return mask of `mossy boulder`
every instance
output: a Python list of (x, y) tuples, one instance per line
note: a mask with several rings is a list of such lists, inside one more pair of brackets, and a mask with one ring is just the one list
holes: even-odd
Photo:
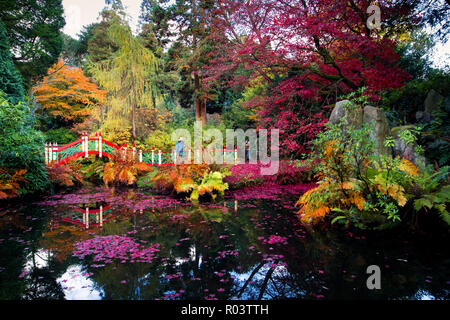
[(378, 155), (384, 154), (385, 155), (390, 155), (391, 151), (387, 147), (383, 146), (387, 136), (391, 134), (384, 110), (383, 109), (371, 106), (366, 106), (363, 108), (355, 104), (348, 100), (342, 100), (344, 101), (337, 102), (330, 116), (329, 123), (336, 124), (342, 121), (344, 131), (350, 124), (356, 127), (362, 126), (362, 124), (369, 123), (372, 125), (372, 130), (369, 137), (375, 141), (375, 153)]

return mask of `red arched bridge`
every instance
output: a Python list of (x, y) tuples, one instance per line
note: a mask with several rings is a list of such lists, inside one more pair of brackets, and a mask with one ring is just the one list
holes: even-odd
[(119, 146), (102, 138), (101, 133), (96, 133), (94, 137), (90, 138), (87, 133), (83, 133), (81, 138), (69, 144), (59, 147), (57, 143), (45, 143), (45, 160), (46, 164), (52, 163), (58, 165), (62, 165), (79, 158), (88, 158), (89, 155), (98, 155), (99, 158), (106, 157), (114, 159), (119, 152), (126, 152), (132, 155), (134, 160), (155, 166), (164, 166), (177, 165), (187, 163), (191, 163), (192, 156), (197, 160), (200, 153), (204, 162), (209, 156), (212, 160), (216, 152), (223, 152), (223, 163), (237, 164), (237, 149), (231, 150), (203, 150), (199, 149), (195, 150), (190, 149), (182, 151), (177, 151), (173, 150), (167, 151), (163, 151), (160, 147), (157, 151), (153, 146), (152, 150), (142, 150), (142, 148), (137, 149), (134, 144), (133, 148), (128, 148), (126, 144)]

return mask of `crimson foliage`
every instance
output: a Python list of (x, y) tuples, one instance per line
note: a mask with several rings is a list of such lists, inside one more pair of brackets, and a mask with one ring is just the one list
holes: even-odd
[(411, 10), (397, 2), (385, 0), (376, 2), (381, 10), (381, 29), (370, 29), (367, 23), (373, 12), (367, 10), (371, 3), (367, 0), (263, 0), (255, 1), (219, 0), (210, 18), (212, 22), (210, 40), (216, 44), (208, 56), (209, 62), (204, 71), (206, 84), (211, 88), (223, 85), (242, 88), (257, 83), (266, 86), (265, 94), (251, 99), (244, 105), (257, 110), (261, 127), (281, 129), (282, 152), (297, 155), (307, 151), (309, 142), (323, 129), (327, 112), (321, 107), (333, 104), (339, 97), (364, 87), (367, 95), (374, 100), (378, 100), (382, 91), (403, 86), (410, 76), (398, 67), (399, 57), (395, 50), (396, 44), (395, 35), (406, 31), (395, 25), (397, 21), (414, 20)]

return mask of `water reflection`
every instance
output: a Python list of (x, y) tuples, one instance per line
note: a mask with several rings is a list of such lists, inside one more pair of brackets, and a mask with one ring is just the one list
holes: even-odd
[(56, 280), (59, 285), (63, 288), (65, 299), (72, 300), (99, 300), (103, 297), (103, 292), (95, 288), (93, 280), (89, 278), (93, 273), (83, 272), (83, 265), (71, 265), (63, 275)]
[[(52, 220), (50, 225), (51, 231), (55, 228), (59, 226), (60, 221), (79, 226), (83, 226), (85, 229), (89, 229), (91, 227), (98, 227), (102, 228), (104, 223), (107, 222), (117, 216), (114, 209), (112, 205), (106, 205), (100, 204), (98, 208), (92, 208), (87, 204), (82, 207), (76, 207), (69, 209), (67, 212), (56, 215), (56, 219)], [(233, 208), (236, 214), (238, 210), (238, 200), (223, 202), (223, 210), (227, 211), (226, 210), (231, 207)], [(137, 211), (142, 215), (144, 210), (142, 208)], [(133, 215), (135, 216), (137, 210), (133, 210)], [(216, 205), (210, 205), (209, 208), (216, 207)]]
[(61, 215), (61, 220), (72, 224), (85, 227), (87, 230), (90, 227), (103, 227), (103, 223), (108, 221), (115, 217), (114, 211), (111, 205), (107, 205), (105, 206), (101, 205), (96, 209), (92, 209), (87, 205), (83, 208), (74, 207), (71, 211)]
[[(354, 235), (350, 233), (312, 231), (298, 224), (294, 206), (296, 197), (262, 198), (254, 197), (245, 199), (239, 194), (239, 202), (232, 197), (221, 203), (195, 206), (182, 200), (140, 193), (113, 193), (96, 190), (76, 195), (62, 195), (44, 200), (38, 205), (9, 209), (0, 218), (0, 260), (1, 298), (52, 299), (283, 299), (295, 298), (316, 299), (448, 299), (449, 286), (448, 261), (445, 249), (422, 240), (416, 243), (393, 239), (385, 239), (371, 235)], [(378, 264), (382, 269), (382, 290), (371, 291), (366, 288), (366, 267), (371, 264)]]

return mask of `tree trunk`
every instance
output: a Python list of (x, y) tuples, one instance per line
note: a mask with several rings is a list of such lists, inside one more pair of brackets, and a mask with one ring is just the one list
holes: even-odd
[(135, 116), (135, 103), (133, 103), (132, 106), (132, 132), (133, 142), (135, 142), (136, 138), (136, 133)]
[(132, 133), (133, 143), (135, 142), (136, 138), (136, 134), (135, 115), (136, 107), (135, 109), (137, 99), (137, 95), (135, 90), (134, 73), (133, 75), (134, 69), (130, 61), (131, 80), (132, 90), (131, 95), (132, 123)]
[[(201, 121), (204, 126), (206, 123), (206, 106), (201, 99), (199, 95), (201, 91), (201, 85), (202, 87), (201, 79), (198, 73), (196, 64), (197, 62), (197, 58), (194, 54), (194, 58), (192, 62), (192, 66), (193, 70), (192, 70), (194, 77), (194, 94), (195, 98), (196, 118), (197, 121)], [(192, 3), (193, 22), (194, 26), (197, 26), (198, 22), (197, 20), (199, 15), (196, 1), (194, 0)], [(193, 28), (193, 35), (192, 50), (195, 54), (197, 47), (197, 28)]]
[(194, 77), (194, 90), (195, 98), (196, 116), (196, 120), (198, 121), (202, 121), (202, 125), (206, 125), (206, 99), (202, 100), (200, 96), (198, 96), (199, 91), (200, 93), (201, 87), (201, 80), (199, 76), (195, 70)]
[(202, 121), (202, 102), (200, 98), (197, 93), (199, 92), (200, 86), (200, 80), (198, 75), (196, 71), (194, 71), (194, 90), (196, 114), (196, 120), (198, 121)]
[(206, 99), (202, 101), (201, 102), (201, 115), (202, 125), (205, 125), (206, 123)]

